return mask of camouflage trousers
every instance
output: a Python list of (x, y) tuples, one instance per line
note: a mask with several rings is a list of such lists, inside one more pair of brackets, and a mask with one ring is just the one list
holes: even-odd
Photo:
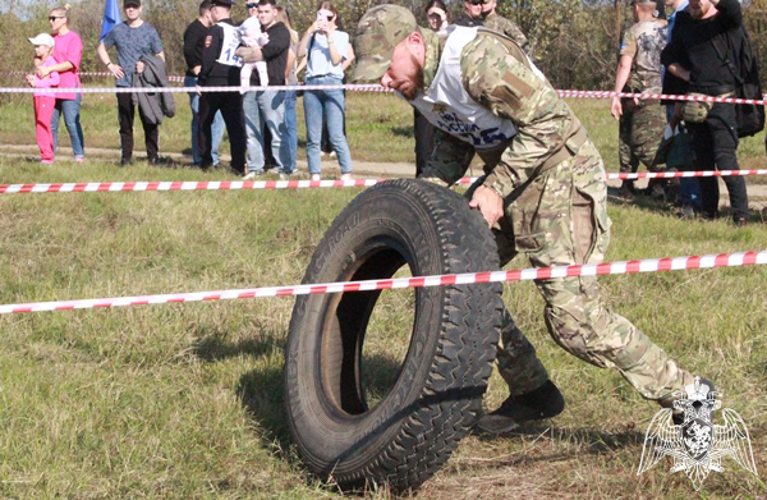
[[(574, 157), (543, 173), (533, 180), (517, 199), (506, 206), (506, 215), (494, 231), (502, 263), (506, 264), (519, 252), (525, 253), (533, 267), (598, 263), (602, 261), (609, 243), (610, 221), (606, 211), (606, 187), (604, 166), (596, 148), (588, 139)], [(616, 368), (643, 397), (654, 400), (667, 399), (695, 380), (690, 373), (679, 368), (671, 358), (634, 325), (605, 306), (601, 300), (596, 277), (588, 276), (536, 280), (536, 284), (546, 303), (544, 314), (549, 333), (561, 347), (578, 357), (599, 367)], [(534, 348), (515, 324), (510, 314), (505, 310), (502, 331), (502, 345), (498, 346), (498, 368), (513, 395), (523, 394), (538, 387), (549, 378), (546, 370), (536, 355)]]
[(640, 105), (635, 105), (633, 99), (622, 99), (623, 113), (620, 118), (619, 127), (619, 150), (620, 172), (637, 172), (640, 162), (650, 171), (656, 171), (660, 170), (654, 162), (659, 145), (661, 141), (666, 123), (664, 108), (655, 100), (640, 101)]

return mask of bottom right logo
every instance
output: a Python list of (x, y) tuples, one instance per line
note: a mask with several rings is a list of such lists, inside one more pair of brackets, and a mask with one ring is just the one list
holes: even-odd
[(695, 489), (699, 490), (710, 471), (725, 472), (721, 462), (724, 457), (730, 456), (742, 467), (758, 476), (753, 456), (749, 433), (743, 420), (737, 412), (726, 407), (722, 411), (723, 425), (714, 425), (712, 421), (712, 413), (721, 407), (721, 401), (716, 399), (717, 393), (696, 377), (695, 382), (685, 388), (686, 396), (675, 401), (673, 405), (677, 415), (670, 409), (662, 409), (654, 417), (647, 430), (638, 475), (652, 468), (666, 455), (673, 457), (674, 464), (670, 471), (675, 472), (684, 471), (691, 480)]

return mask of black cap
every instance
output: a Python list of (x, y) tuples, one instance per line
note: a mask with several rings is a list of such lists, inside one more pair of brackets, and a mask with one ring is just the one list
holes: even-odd
[(212, 5), (217, 5), (230, 7), (234, 5), (236, 1), (232, 0), (211, 0)]
[(141, 6), (141, 0), (124, 0), (124, 8), (131, 5), (136, 6)]

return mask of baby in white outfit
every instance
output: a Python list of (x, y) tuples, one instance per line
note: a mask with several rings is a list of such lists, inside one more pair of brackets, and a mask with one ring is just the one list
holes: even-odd
[[(238, 29), (238, 34), (243, 45), (250, 47), (257, 46), (261, 47), (265, 45), (270, 41), (267, 33), (261, 31), (261, 24), (256, 16), (251, 16), (242, 23)], [(268, 81), (267, 66), (265, 60), (253, 63), (244, 63), (241, 72), (241, 86), (249, 86), (252, 73), (254, 69), (258, 72), (261, 86), (268, 85)]]

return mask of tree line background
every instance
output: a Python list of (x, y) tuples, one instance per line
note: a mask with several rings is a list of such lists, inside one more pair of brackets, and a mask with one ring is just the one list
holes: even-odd
[[(592, 90), (605, 90), (613, 87), (620, 38), (617, 32), (631, 25), (630, 10), (626, 3), (616, 4), (616, 0), (498, 0), (498, 12), (516, 22), (530, 39), (534, 61), (557, 88), (572, 88)], [(34, 52), (26, 38), (49, 31), (48, 15), (50, 8), (64, 4), (47, 0), (7, 0), (7, 6), (0, 13), (0, 32), (5, 42), (0, 53), (0, 84), (14, 86), (23, 85), (21, 76), (6, 75), (7, 71), (30, 71)], [(163, 41), (170, 75), (182, 75), (185, 70), (182, 49), (182, 35), (187, 25), (196, 18), (200, 0), (143, 0), (145, 20), (156, 27)], [(105, 0), (68, 0), (73, 7), (70, 22), (70, 27), (81, 35), (84, 47), (81, 71), (105, 71), (95, 54), (104, 10)], [(767, 0), (752, 0), (746, 7), (745, 19), (760, 66), (763, 82), (767, 71), (767, 40), (765, 36), (765, 21), (767, 17)], [(352, 35), (358, 20), (367, 9), (385, 1), (381, 0), (340, 0), (334, 3), (340, 15), (344, 30)], [(302, 34), (315, 18), (318, 0), (285, 0), (279, 4), (289, 11), (294, 28)], [(413, 10), (421, 25), (426, 25), (424, 7), (428, 0), (388, 0)], [(233, 8), (233, 20), (238, 23), (246, 18), (247, 11), (244, 0)], [(463, 11), (463, 0), (447, 1), (452, 20)]]

